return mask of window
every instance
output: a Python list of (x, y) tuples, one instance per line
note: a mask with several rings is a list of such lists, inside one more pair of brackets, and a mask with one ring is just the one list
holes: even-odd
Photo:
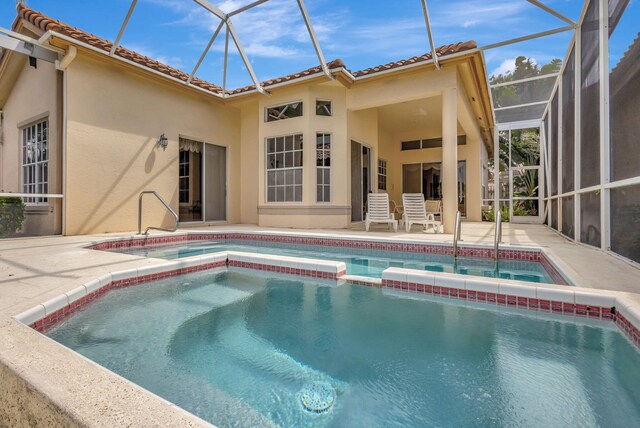
[(303, 139), (302, 134), (291, 135), (267, 138), (266, 142), (267, 180), (267, 202), (302, 202), (302, 189), (303, 163), (302, 159), (303, 151)]
[(317, 100), (316, 103), (316, 115), (323, 116), (332, 116), (332, 105), (331, 101), (327, 101)]
[(190, 152), (182, 149), (179, 153), (179, 203), (189, 203), (189, 191), (190, 185), (189, 181), (190, 173)]
[(381, 190), (387, 190), (387, 161), (382, 159), (378, 159), (378, 189)]
[[(22, 166), (23, 174), (23, 189), (24, 193), (40, 193), (44, 194), (48, 193), (48, 119), (27, 127), (22, 130), (23, 148)], [(25, 198), (25, 203), (48, 203), (48, 198)]]
[[(423, 193), (425, 199), (434, 200), (438, 200), (442, 199), (442, 175), (441, 173), (442, 165), (439, 161), (438, 163), (426, 163), (402, 164), (402, 189), (403, 193)], [(457, 185), (458, 201), (458, 210), (461, 211), (462, 215), (466, 215), (466, 161), (458, 161), (458, 181)]]
[(267, 107), (265, 110), (265, 122), (270, 122), (282, 120), (297, 117), (303, 116), (303, 102), (296, 102), (272, 107)]
[[(401, 142), (401, 151), (433, 148), (442, 147), (442, 138), (434, 138), (432, 139), (425, 139), (419, 140), (405, 141)], [(466, 145), (466, 135), (462, 135), (458, 137), (457, 145)]]
[(317, 202), (331, 202), (331, 134), (318, 133), (316, 139), (316, 154), (317, 176)]

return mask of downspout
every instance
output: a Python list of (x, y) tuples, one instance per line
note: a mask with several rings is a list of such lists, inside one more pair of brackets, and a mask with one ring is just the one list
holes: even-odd
[(67, 170), (67, 106), (67, 90), (68, 86), (67, 69), (77, 56), (77, 47), (70, 45), (66, 54), (60, 61), (56, 61), (56, 69), (62, 72), (63, 75), (62, 82), (62, 161), (61, 165), (62, 171), (62, 192), (63, 196), (62, 203), (62, 235), (66, 236), (66, 214), (67, 200), (66, 196)]

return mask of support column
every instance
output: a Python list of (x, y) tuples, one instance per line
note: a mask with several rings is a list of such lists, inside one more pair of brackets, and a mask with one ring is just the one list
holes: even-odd
[(443, 220), (444, 232), (449, 234), (454, 232), (456, 213), (458, 209), (458, 188), (457, 124), (457, 88), (448, 88), (443, 91), (442, 96), (442, 138), (443, 142), (442, 147), (442, 183), (443, 205)]

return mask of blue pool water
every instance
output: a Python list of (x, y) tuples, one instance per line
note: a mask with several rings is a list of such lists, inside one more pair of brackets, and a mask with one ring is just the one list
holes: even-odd
[(394, 267), (463, 274), (487, 277), (495, 277), (540, 283), (554, 283), (553, 279), (541, 264), (536, 262), (509, 260), (500, 260), (497, 269), (494, 259), (461, 257), (454, 263), (453, 256), (424, 253), (412, 253), (325, 246), (317, 246), (297, 244), (233, 240), (221, 240), (219, 241), (200, 241), (178, 244), (117, 250), (119, 252), (156, 258), (175, 259), (223, 251), (240, 251), (265, 254), (312, 258), (344, 262), (347, 267), (347, 274), (380, 278), (384, 270), (390, 267)]
[(447, 301), (376, 288), (252, 272), (242, 269), (219, 270), (176, 277), (110, 292), (47, 334), (51, 338), (218, 426), (347, 427), (486, 427), (635, 427), (640, 419), (640, 354), (610, 322), (554, 317), (534, 313), (501, 310), (467, 302)]

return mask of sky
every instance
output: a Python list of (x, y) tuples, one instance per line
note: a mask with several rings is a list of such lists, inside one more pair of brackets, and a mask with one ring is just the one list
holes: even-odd
[[(352, 71), (427, 53), (430, 49), (420, 0), (305, 0), (306, 5), (326, 60), (341, 58)], [(124, 46), (190, 74), (220, 21), (192, 0), (139, 0), (122, 40)], [(296, 0), (271, 0), (231, 19), (260, 82), (316, 66), (318, 61), (299, 9)], [(564, 22), (523, 0), (428, 0), (435, 44), (439, 46), (474, 39), (480, 46), (564, 26)], [(33, 9), (111, 41), (115, 39), (131, 2), (127, 0), (27, 0), (27, 4)], [(525, 55), (541, 65), (555, 58), (564, 58), (571, 39), (571, 32), (486, 51), (485, 56), (489, 75), (511, 71), (516, 56)], [(640, 17), (639, 0), (632, 0), (611, 44), (611, 56), (618, 59), (637, 35), (638, 26), (630, 16)], [(222, 31), (196, 74), (199, 78), (222, 85), (225, 36)], [(227, 88), (236, 88), (253, 83), (230, 39)], [(574, 20), (579, 18), (583, 4), (582, 0), (543, 0), (547, 4)], [(0, 0), (0, 27), (9, 28), (15, 17), (15, 0)], [(252, 2), (252, 0), (209, 0), (226, 13)]]

